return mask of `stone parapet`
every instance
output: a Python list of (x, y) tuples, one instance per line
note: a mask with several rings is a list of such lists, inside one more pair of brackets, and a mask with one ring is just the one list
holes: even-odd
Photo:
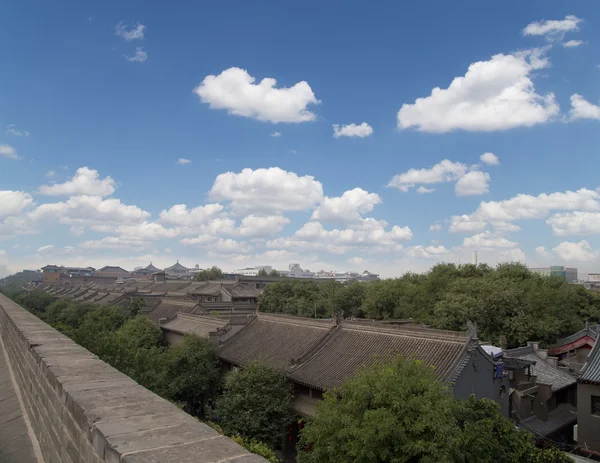
[(241, 446), (185, 413), (115, 369), (0, 293), (0, 333), (33, 430), (38, 440), (44, 460), (49, 463), (74, 463), (125, 462), (130, 463), (199, 462), (265, 463), (263, 458), (250, 453)]

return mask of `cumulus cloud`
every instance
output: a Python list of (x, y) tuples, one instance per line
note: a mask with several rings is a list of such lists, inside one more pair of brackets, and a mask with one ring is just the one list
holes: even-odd
[(323, 185), (311, 176), (300, 176), (293, 172), (289, 172), (276, 167), (266, 168), (253, 170), (249, 168), (244, 169), (239, 173), (229, 172), (218, 175), (210, 191), (210, 197), (217, 201), (230, 201), (230, 205), (233, 211), (240, 214), (251, 213), (262, 213), (307, 210), (323, 199)]
[(50, 170), (45, 173), (45, 177), (49, 178), (53, 178), (55, 175), (56, 174), (54, 170)]
[(52, 245), (44, 245), (46, 246), (42, 246), (37, 249), (37, 252), (41, 253), (50, 251), (54, 249), (54, 246)]
[(283, 135), (279, 132), (276, 131), (270, 134), (272, 135), (269, 136), (274, 137), (280, 137)]
[(569, 40), (569, 41), (562, 43), (563, 47), (568, 48), (572, 48), (577, 47), (583, 44), (584, 42), (581, 40)]
[(441, 245), (435, 246), (423, 246), (415, 246), (409, 247), (406, 251), (408, 256), (415, 258), (421, 258), (430, 259), (439, 258), (444, 255), (448, 254), (449, 252), (445, 247)]
[(461, 177), (468, 171), (468, 166), (462, 163), (454, 162), (446, 159), (430, 168), (416, 169), (411, 169), (403, 173), (395, 175), (388, 184), (388, 187), (393, 187), (405, 192), (419, 184), (433, 184), (458, 180)]
[(584, 240), (578, 242), (570, 242), (566, 241), (561, 243), (553, 249), (554, 253), (562, 259), (566, 261), (581, 261), (581, 262), (594, 260), (595, 256), (594, 252), (588, 241)]
[(265, 78), (258, 84), (254, 83), (256, 79), (243, 69), (232, 67), (217, 75), (209, 75), (194, 90), (203, 103), (207, 103), (211, 109), (227, 109), (230, 114), (276, 123), (284, 122), (293, 123), (312, 121), (316, 119), (316, 115), (307, 109), (308, 104), (319, 104), (310, 86), (306, 81), (302, 81), (289, 88), (276, 88), (277, 81), (272, 78)]
[(362, 214), (373, 211), (374, 206), (381, 203), (380, 197), (375, 193), (370, 193), (360, 188), (354, 188), (343, 193), (341, 197), (325, 197), (321, 203), (311, 216), (311, 220), (315, 221), (344, 223), (359, 222), (363, 219)]
[(22, 211), (33, 205), (33, 199), (31, 195), (22, 191), (0, 190), (0, 219), (21, 214)]
[(129, 27), (122, 22), (119, 22), (115, 27), (115, 35), (120, 37), (127, 41), (138, 40), (143, 40), (146, 27), (145, 25), (139, 23), (134, 26)]
[(511, 248), (516, 247), (518, 243), (510, 241), (503, 237), (493, 233), (489, 230), (469, 237), (464, 238), (463, 246), (467, 247), (480, 248)]
[(130, 62), (142, 63), (146, 61), (148, 57), (148, 56), (147, 52), (143, 50), (143, 47), (136, 47), (136, 52), (132, 55), (125, 55), (124, 57)]
[(169, 225), (187, 227), (192, 227), (200, 225), (206, 225), (209, 221), (217, 216), (222, 212), (224, 208), (221, 204), (215, 203), (188, 209), (185, 204), (174, 205), (168, 210), (163, 210), (160, 214), (160, 221), (165, 224)]
[(354, 265), (361, 265), (366, 263), (367, 262), (364, 258), (360, 257), (353, 257), (347, 259), (347, 262)]
[(345, 125), (333, 124), (334, 138), (344, 137), (358, 137), (362, 138), (367, 137), (373, 134), (373, 129), (368, 123), (364, 122), (359, 125), (353, 124)]
[(6, 134), (20, 137), (24, 136), (27, 137), (31, 134), (26, 130), (19, 130), (15, 124), (11, 124), (6, 127)]
[(427, 188), (423, 186), (420, 186), (420, 187), (416, 189), (416, 192), (420, 194), (426, 194), (435, 192), (437, 190), (434, 188)]
[(546, 36), (551, 39), (563, 36), (565, 32), (576, 31), (579, 29), (579, 24), (584, 20), (573, 15), (568, 15), (562, 20), (543, 20), (530, 23), (523, 30), (523, 34), (527, 36)]
[(289, 219), (280, 215), (262, 216), (253, 214), (243, 218), (237, 232), (238, 235), (249, 237), (262, 237), (274, 235), (280, 232), (284, 227), (290, 223)]
[(549, 253), (544, 246), (539, 246), (535, 248), (535, 252), (542, 257), (546, 258), (549, 257)]
[(87, 167), (80, 167), (76, 172), (72, 179), (62, 184), (44, 185), (39, 188), (39, 193), (44, 195), (59, 196), (74, 196), (79, 195), (98, 196), (102, 197), (112, 195), (116, 188), (116, 182), (110, 176), (100, 179), (98, 171)]
[(455, 186), (455, 191), (457, 196), (462, 196), (479, 195), (487, 193), (489, 189), (490, 174), (480, 171), (470, 171), (458, 180)]
[(130, 251), (142, 251), (148, 248), (149, 244), (147, 241), (139, 240), (124, 239), (120, 237), (106, 237), (99, 240), (91, 240), (85, 241), (79, 244), (79, 247), (86, 249), (107, 250)]
[(441, 224), (437, 223), (438, 224), (434, 224), (430, 225), (429, 230), (432, 231), (441, 231), (443, 228)]
[(543, 193), (537, 196), (525, 194), (519, 194), (511, 198), (501, 201), (494, 201), (482, 202), (473, 214), (452, 217), (450, 232), (471, 231), (482, 230), (489, 224), (505, 231), (514, 231), (518, 228), (509, 222), (527, 219), (544, 219), (553, 211), (572, 211), (581, 210), (589, 212), (600, 212), (599, 192), (583, 188), (576, 191), (557, 192), (549, 194)]
[(600, 120), (600, 106), (595, 105), (589, 102), (580, 95), (578, 94), (573, 94), (570, 99), (571, 103), (571, 107), (568, 118), (569, 120), (586, 119), (591, 119)]
[(6, 144), (0, 144), (0, 157), (5, 157), (9, 159), (17, 160), (21, 158), (17, 155), (17, 154), (16, 150), (11, 146)]
[(403, 129), (414, 127), (421, 131), (441, 133), (456, 130), (479, 131), (493, 131), (532, 126), (549, 120), (559, 114), (559, 107), (553, 94), (540, 95), (536, 93), (531, 76), (532, 72), (550, 64), (539, 48), (514, 54), (496, 54), (489, 60), (472, 63), (464, 76), (455, 78), (447, 89), (435, 87), (429, 96), (417, 99), (414, 104), (404, 104), (397, 114), (398, 128)]
[(192, 161), (188, 159), (184, 158), (179, 158), (177, 162), (177, 164), (181, 165), (185, 165), (191, 163)]
[(551, 216), (551, 217), (545, 222), (552, 227), (552, 231), (555, 236), (600, 234), (600, 212), (596, 212), (574, 211), (575, 212), (558, 213)]
[(485, 164), (492, 165), (498, 165), (499, 161), (498, 157), (494, 154), (490, 152), (486, 152), (480, 156), (480, 160)]

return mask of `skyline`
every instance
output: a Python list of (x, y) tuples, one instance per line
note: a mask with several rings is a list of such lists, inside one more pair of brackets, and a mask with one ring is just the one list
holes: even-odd
[[(561, 265), (578, 268), (582, 274), (600, 271), (600, 186), (593, 168), (600, 142), (600, 57), (593, 51), (600, 38), (600, 6), (589, 3), (567, 8), (561, 4), (535, 1), (525, 6), (477, 5), (452, 9), (440, 2), (417, 5), (387, 5), (364, 12), (358, 3), (344, 3), (345, 18), (338, 17), (336, 5), (307, 4), (303, 10), (270, 2), (236, 8), (183, 6), (167, 11), (134, 2), (121, 9), (116, 1), (94, 6), (76, 5), (63, 12), (37, 1), (11, 6), (0, 20), (0, 36), (15, 46), (0, 52), (4, 85), (0, 93), (0, 275), (50, 264), (80, 266), (119, 265), (128, 269), (153, 263), (163, 268), (178, 260), (188, 266), (218, 266), (227, 271), (263, 264), (282, 269), (294, 261), (311, 270), (372, 271), (384, 277), (424, 271), (438, 262), (470, 263), (473, 250), (481, 263), (520, 261), (534, 267)], [(20, 29), (30, 13), (31, 34)], [(429, 15), (432, 4), (440, 14)]]

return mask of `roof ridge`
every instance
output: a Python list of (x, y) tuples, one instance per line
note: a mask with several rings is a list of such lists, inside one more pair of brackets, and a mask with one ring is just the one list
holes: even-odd
[(411, 328), (403, 326), (399, 327), (393, 327), (377, 325), (359, 325), (342, 323), (342, 324), (346, 330), (367, 331), (402, 336), (419, 337), (425, 339), (431, 339), (443, 341), (467, 342), (470, 339), (467, 333), (444, 330), (438, 330), (430, 328), (413, 327)]

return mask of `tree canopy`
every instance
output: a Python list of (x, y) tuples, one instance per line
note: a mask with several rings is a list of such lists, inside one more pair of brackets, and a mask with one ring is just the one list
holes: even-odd
[(223, 279), (223, 272), (220, 268), (216, 266), (212, 266), (211, 268), (198, 272), (195, 277), (195, 280), (200, 281), (220, 280)]
[(276, 445), (283, 435), (284, 427), (292, 421), (291, 401), (292, 399), (290, 387), (284, 375), (262, 363), (251, 363), (242, 370), (230, 373), (227, 378), (223, 395), (217, 403), (216, 416), (219, 423), (227, 435), (236, 435)]
[(327, 391), (317, 407), (316, 417), (303, 428), (298, 448), (299, 452), (297, 462), (302, 463), (348, 463), (358, 461), (366, 463), (392, 462), (397, 463), (413, 462), (494, 463), (559, 463), (573, 461), (556, 450), (543, 450), (536, 448), (531, 435), (500, 415), (498, 404), (492, 401), (471, 398), (467, 401), (453, 399), (450, 389), (436, 380), (432, 368), (412, 359), (395, 358), (378, 361), (355, 377), (346, 381), (340, 390)]
[(476, 322), (481, 338), (498, 343), (501, 336), (505, 336), (510, 347), (521, 345), (530, 339), (549, 344), (581, 328), (585, 321), (600, 322), (600, 297), (580, 286), (571, 285), (555, 277), (546, 277), (532, 273), (521, 264), (500, 264), (495, 269), (483, 264), (478, 266), (470, 265), (438, 264), (425, 274), (407, 274), (400, 278), (367, 282), (355, 282), (345, 285), (331, 281), (324, 282), (298, 279), (284, 279), (266, 287), (260, 299), (261, 311), (278, 312), (309, 317), (325, 318), (341, 312), (347, 317), (362, 317), (376, 319), (408, 319), (442, 329), (465, 330), (468, 321)]

